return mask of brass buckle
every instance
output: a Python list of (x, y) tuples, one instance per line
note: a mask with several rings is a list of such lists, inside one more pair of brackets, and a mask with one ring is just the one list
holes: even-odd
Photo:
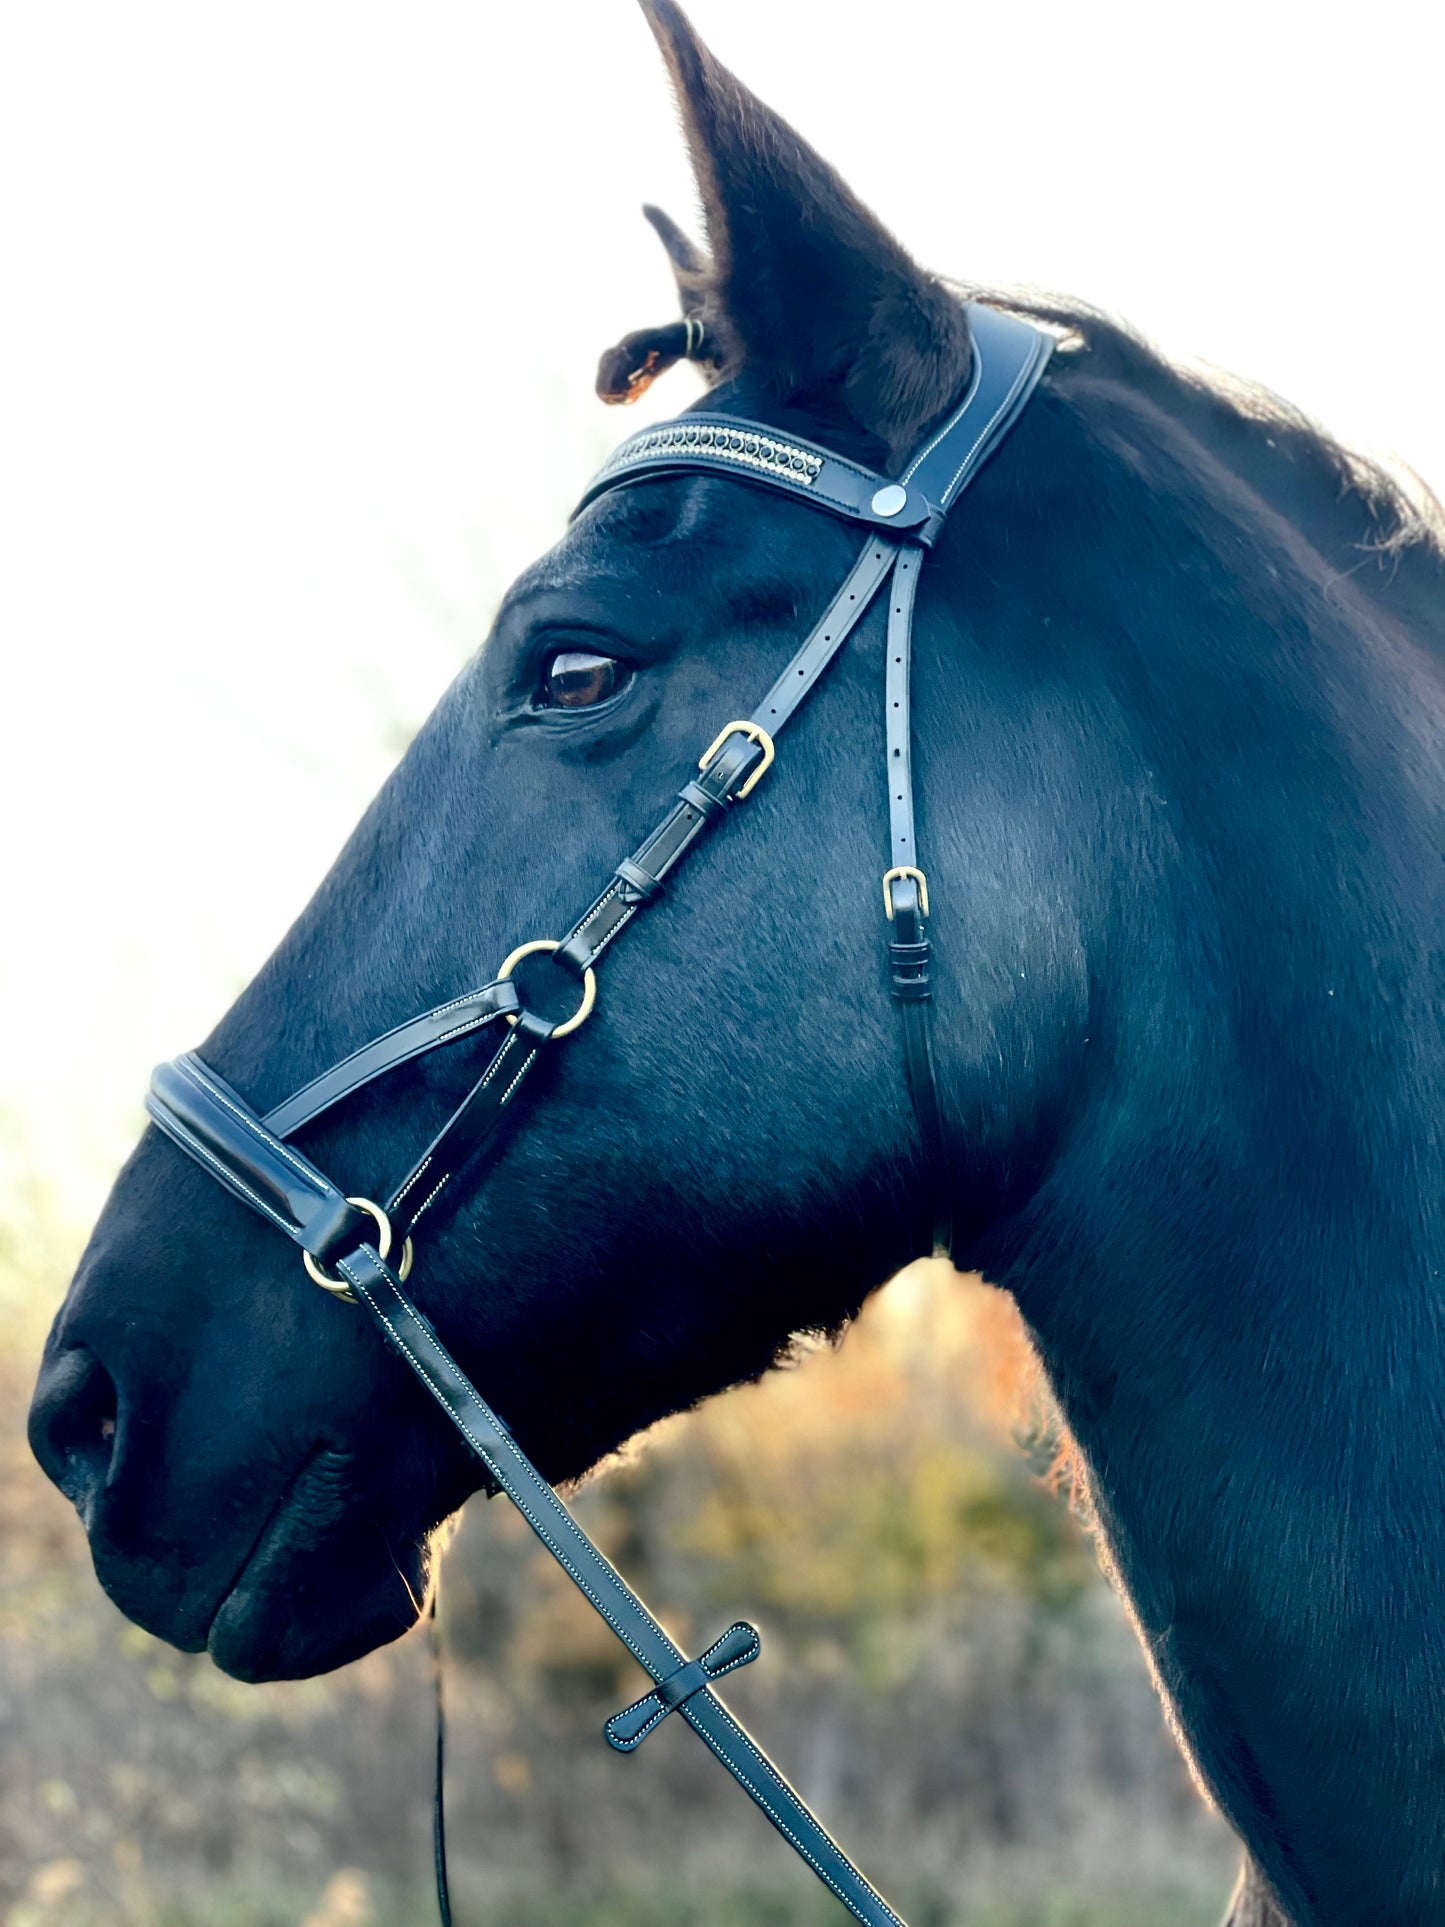
[[(328, 1275), (311, 1253), (303, 1249), (302, 1258), (307, 1273), (314, 1283), (339, 1299), (354, 1304), (358, 1301), (344, 1279)], [(360, 1196), (347, 1197), (348, 1203), (371, 1214), (378, 1228), (377, 1252), (383, 1263), (387, 1260), (392, 1240), (392, 1229), (387, 1213), (375, 1202)], [(411, 1272), (414, 1256), (412, 1240), (408, 1235), (404, 1243), (401, 1262), (397, 1272), (398, 1281), (405, 1282)]]
[[(596, 999), (596, 979), (594, 969), (589, 965), (584, 972), (582, 1001), (577, 1011), (569, 1018), (555, 1027), (551, 1034), (552, 1039), (560, 1039), (578, 1030), (593, 1010)], [(544, 939), (524, 943), (512, 951), (502, 965), (498, 973), (498, 980), (508, 979), (519, 962), (528, 955), (542, 952), (553, 953), (562, 947), (561, 941)], [(519, 1020), (518, 1015), (505, 1013), (508, 1025), (515, 1027)]]
[(763, 748), (763, 759), (737, 793), (734, 800), (741, 801), (748, 796), (773, 763), (775, 756), (773, 738), (761, 726), (746, 720), (732, 721), (722, 729), (699, 761), (698, 770), (705, 773), (730, 735), (740, 733)]
[(889, 921), (894, 921), (895, 914), (892, 898), (892, 884), (897, 880), (913, 878), (919, 886), (920, 906), (925, 919), (929, 914), (928, 886), (926, 876), (921, 870), (911, 866), (898, 866), (885, 872), (881, 882), (886, 916)]

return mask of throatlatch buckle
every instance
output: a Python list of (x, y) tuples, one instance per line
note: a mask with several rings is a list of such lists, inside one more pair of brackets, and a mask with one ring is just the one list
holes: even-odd
[(887, 870), (882, 879), (882, 886), (886, 917), (891, 923), (895, 917), (892, 893), (893, 882), (911, 878), (918, 884), (921, 913), (926, 919), (930, 913), (929, 907), (927, 876), (918, 868), (911, 866), (898, 866)]
[(729, 722), (719, 733), (699, 761), (698, 766), (700, 772), (706, 772), (730, 736), (740, 734), (759, 745), (763, 752), (762, 760), (737, 792), (734, 801), (744, 800), (753, 790), (774, 761), (775, 751), (772, 737), (759, 725), (747, 720)]
[(603, 1730), (606, 1738), (616, 1751), (631, 1752), (670, 1712), (729, 1672), (756, 1659), (760, 1650), (760, 1638), (756, 1628), (740, 1620), (726, 1630), (698, 1659), (688, 1662), (656, 1684), (651, 1691), (608, 1720)]

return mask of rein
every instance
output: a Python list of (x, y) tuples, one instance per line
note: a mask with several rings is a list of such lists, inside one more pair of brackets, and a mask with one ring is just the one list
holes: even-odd
[[(388, 1344), (421, 1380), (483, 1467), (490, 1489), (506, 1491), (540, 1540), (653, 1681), (650, 1691), (605, 1723), (612, 1747), (630, 1753), (674, 1710), (697, 1733), (835, 1896), (867, 1927), (905, 1927), (719, 1698), (715, 1682), (758, 1657), (759, 1634), (741, 1620), (690, 1661), (575, 1521), (402, 1289), (413, 1265), (414, 1235), (497, 1131), (541, 1054), (581, 1028), (596, 1003), (596, 968), (611, 945), (708, 830), (751, 795), (775, 758), (775, 741), (885, 585), (889, 590), (885, 707), (891, 862), (882, 879), (892, 996), (899, 1004), (906, 1074), (932, 1190), (931, 1233), (917, 1248), (948, 1251), (951, 1233), (946, 1143), (932, 1051), (928, 881), (917, 848), (911, 768), (910, 653), (917, 578), (953, 504), (1010, 429), (1039, 381), (1052, 351), (1052, 338), (1022, 320), (970, 303), (973, 364), (968, 393), (895, 481), (808, 442), (748, 421), (696, 412), (625, 441), (591, 484), (576, 512), (608, 490), (686, 471), (723, 474), (804, 500), (867, 530), (865, 544), (830, 604), (751, 716), (723, 727), (662, 819), (564, 937), (520, 944), (492, 981), (372, 1039), (262, 1117), (193, 1052), (156, 1069), (146, 1106), (155, 1124), (229, 1191), (300, 1245), (308, 1276), (334, 1296), (366, 1308)], [(365, 1084), (433, 1049), (499, 1024), (502, 1035), (481, 1076), (383, 1205), (344, 1192), (287, 1140)], [(526, 1006), (514, 972), (525, 957), (545, 952), (581, 986), (576, 1011), (551, 1022)], [(438, 1887), (444, 1921), (450, 1921), (438, 1809)]]

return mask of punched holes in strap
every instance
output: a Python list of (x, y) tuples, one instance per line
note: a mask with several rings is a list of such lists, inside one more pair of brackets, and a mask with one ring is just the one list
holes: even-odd
[(608, 1742), (618, 1751), (631, 1752), (674, 1709), (733, 1670), (752, 1662), (760, 1652), (760, 1638), (755, 1628), (745, 1622), (736, 1622), (703, 1654), (666, 1677), (648, 1693), (611, 1718), (603, 1729)]
[(683, 784), (669, 813), (631, 858), (619, 865), (609, 886), (577, 923), (556, 953), (556, 961), (578, 976), (593, 964), (638, 908), (661, 892), (665, 878), (708, 826), (749, 793), (773, 761), (774, 749), (769, 733), (749, 720), (726, 727), (700, 761), (698, 775)]

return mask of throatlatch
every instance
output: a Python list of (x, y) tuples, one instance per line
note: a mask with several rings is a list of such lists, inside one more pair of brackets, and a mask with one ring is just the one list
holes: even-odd
[[(724, 725), (666, 814), (563, 939), (521, 944), (503, 963), (495, 980), (372, 1039), (262, 1117), (193, 1053), (157, 1069), (146, 1105), (157, 1127), (228, 1189), (300, 1245), (309, 1276), (336, 1296), (364, 1306), (469, 1445), (494, 1489), (506, 1491), (545, 1546), (654, 1682), (647, 1694), (607, 1722), (606, 1737), (618, 1751), (632, 1751), (674, 1710), (700, 1736), (828, 1887), (866, 1927), (904, 1925), (850, 1861), (715, 1692), (716, 1681), (759, 1655), (758, 1633), (739, 1621), (690, 1662), (566, 1510), (402, 1289), (413, 1262), (413, 1236), (426, 1214), (455, 1199), (458, 1180), (494, 1135), (542, 1052), (581, 1028), (596, 1001), (596, 965), (706, 831), (752, 794), (775, 758), (776, 739), (884, 586), (891, 583), (885, 701), (891, 863), (881, 879), (893, 996), (900, 1006), (905, 1067), (933, 1197), (931, 1232), (918, 1247), (948, 1249), (950, 1181), (932, 1048), (928, 881), (917, 845), (911, 771), (910, 662), (913, 610), (924, 556), (942, 531), (949, 509), (1010, 428), (1041, 378), (1054, 342), (1022, 320), (970, 303), (973, 367), (966, 397), (895, 481), (794, 436), (724, 415), (695, 412), (624, 442), (591, 485), (577, 511), (608, 490), (692, 470), (723, 474), (808, 501), (868, 532), (852, 569), (817, 623), (750, 717)], [(346, 1194), (288, 1141), (306, 1125), (379, 1076), (431, 1050), (498, 1025), (502, 1034), (479, 1079), (384, 1203)], [(527, 1008), (513, 973), (525, 955), (546, 950), (579, 981), (579, 1005), (564, 1021), (549, 1021)]]

